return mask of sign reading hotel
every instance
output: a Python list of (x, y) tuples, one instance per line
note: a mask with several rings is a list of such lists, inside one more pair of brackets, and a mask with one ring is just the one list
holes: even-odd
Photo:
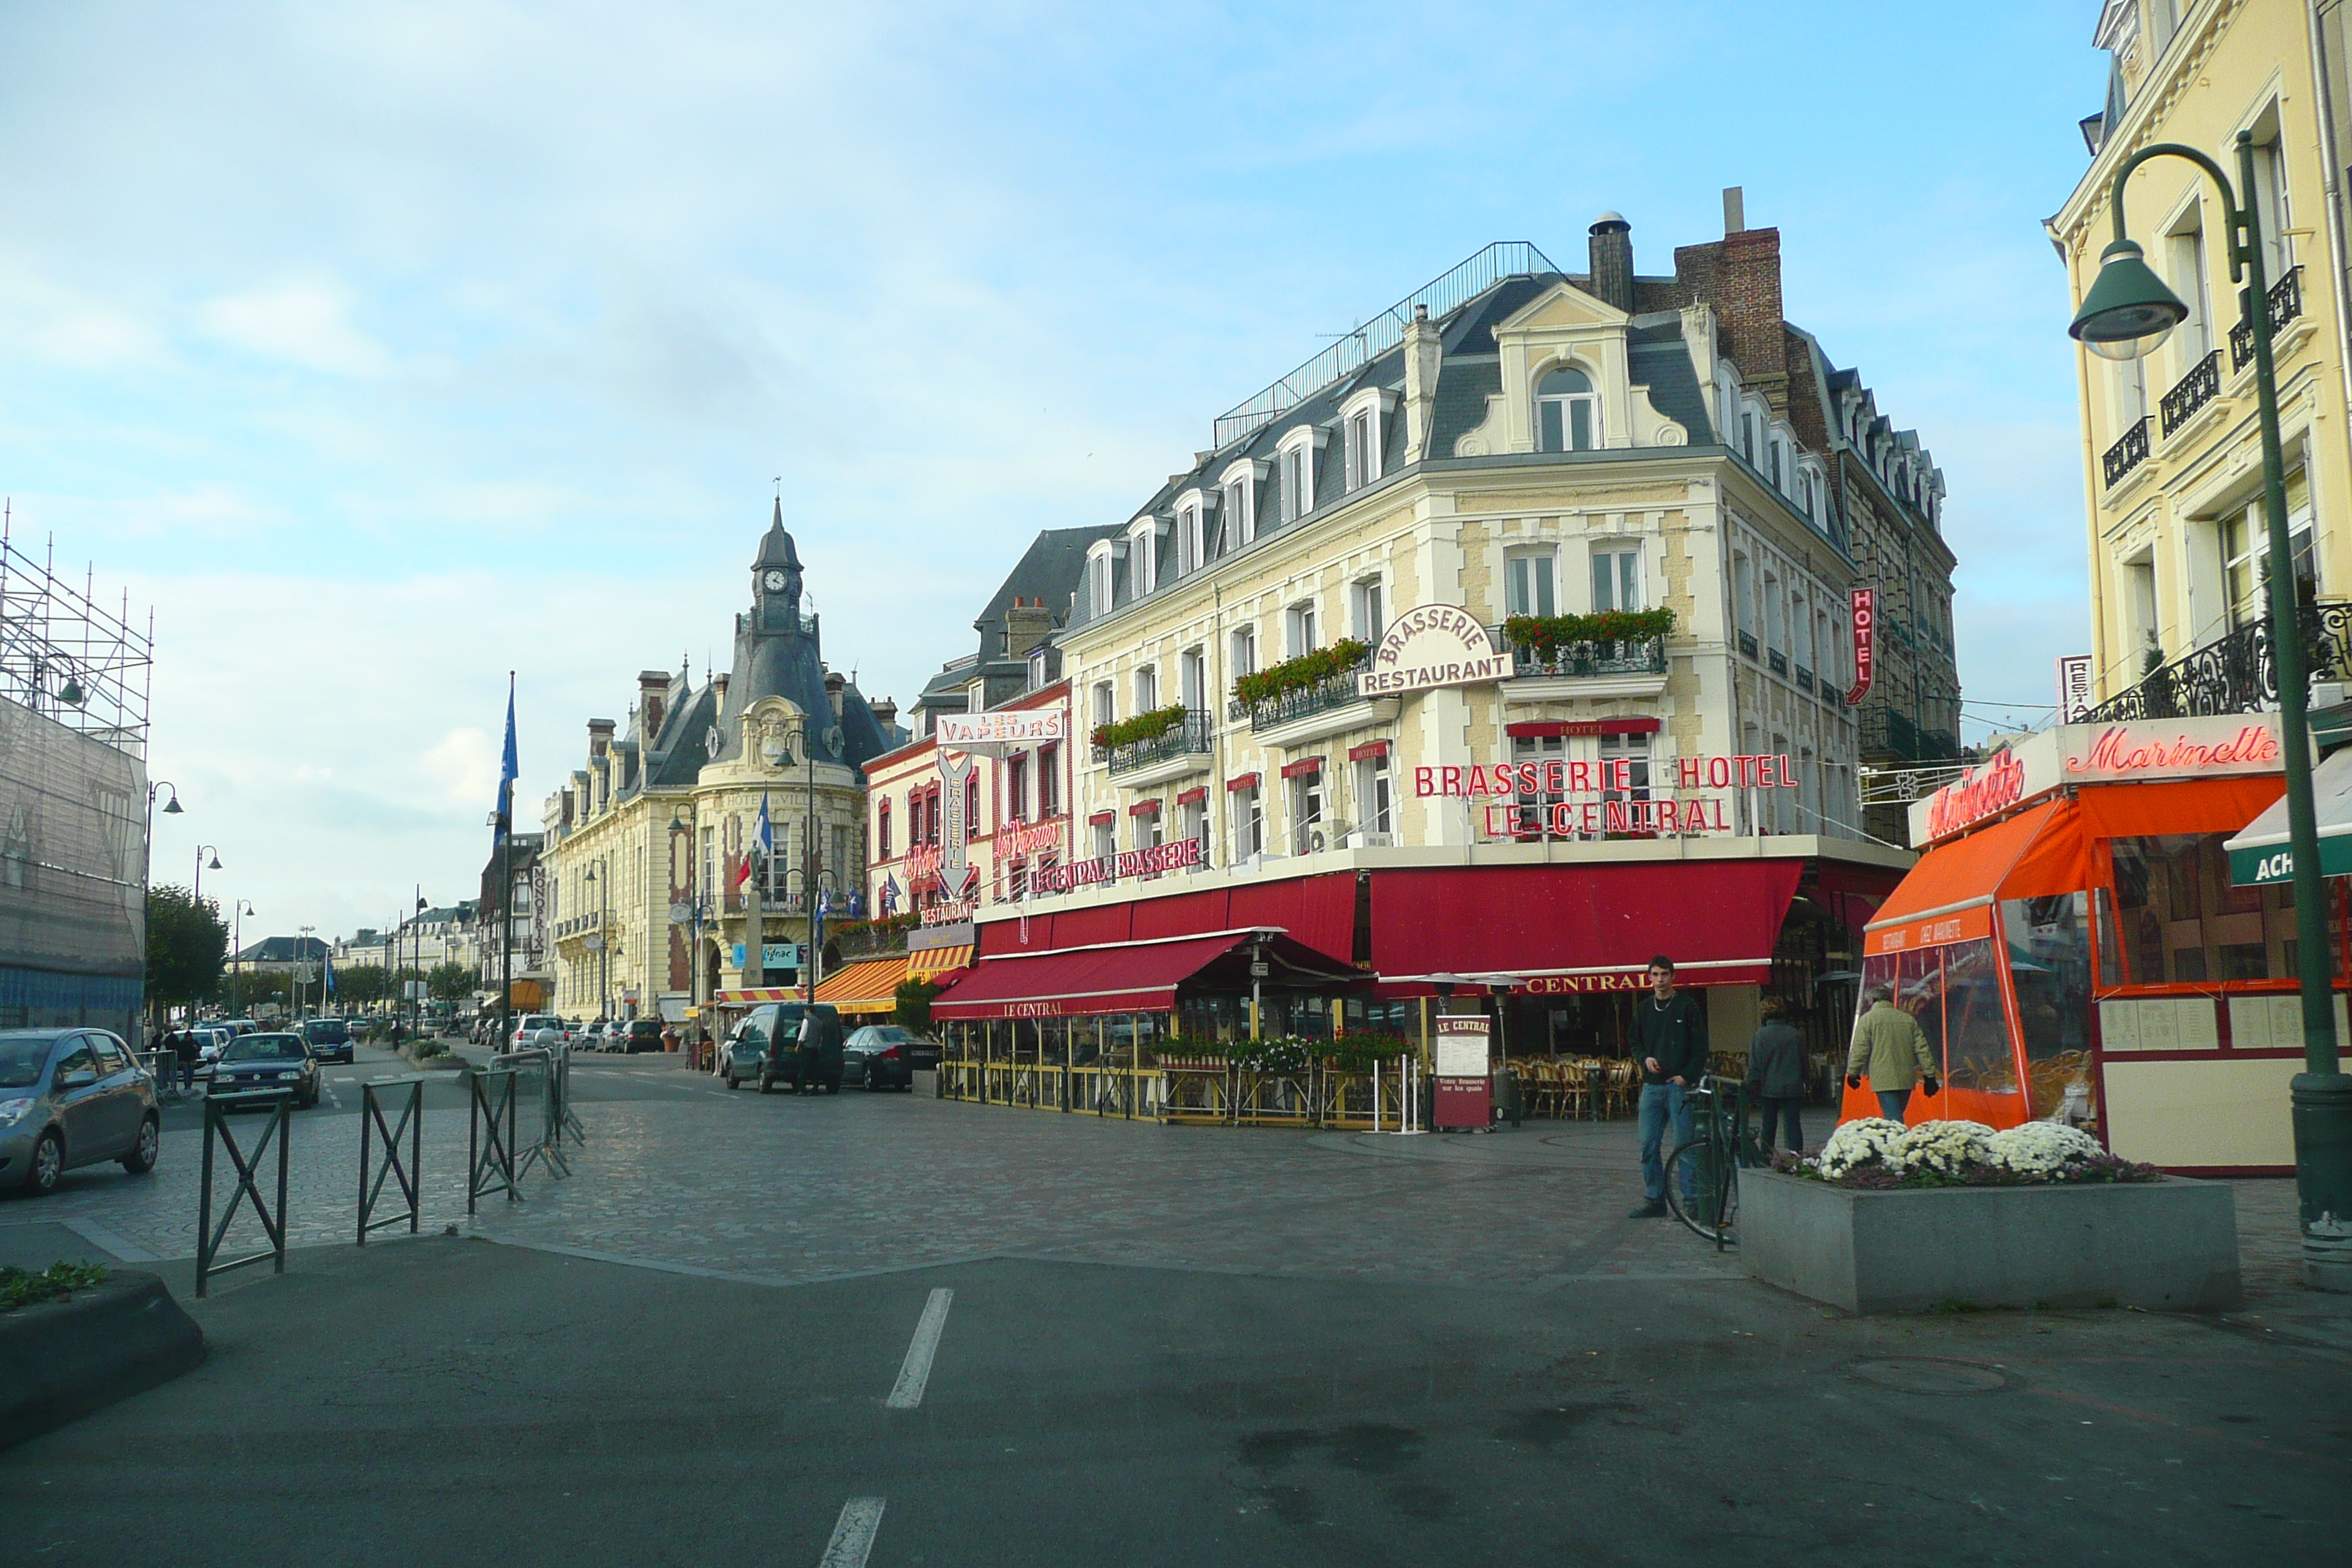
[(940, 747), (971, 752), (984, 752), (1002, 747), (1059, 742), (1066, 738), (1066, 710), (1061, 706), (1024, 710), (1004, 710), (971, 714), (938, 714), (935, 724), (935, 739)]
[(1855, 677), (1846, 699), (1848, 705), (1860, 705), (1871, 689), (1874, 675), (1875, 589), (1867, 587), (1852, 590), (1851, 613)]
[(1392, 623), (1370, 658), (1371, 668), (1358, 675), (1360, 695), (1367, 698), (1391, 696), (1446, 687), (1501, 681), (1516, 674), (1515, 655), (1496, 649), (1486, 627), (1465, 609), (1444, 605), (1421, 606), (1406, 612)]
[(1910, 806), (1910, 836), (1915, 846), (1947, 839), (2065, 785), (2259, 775), (2281, 772), (2283, 752), (2276, 713), (2060, 726), (2023, 738)]
[(1082, 887), (1111, 884), (1128, 879), (1153, 876), (1168, 871), (1196, 868), (1202, 864), (1202, 847), (1200, 839), (1187, 837), (1152, 847), (1061, 866), (1041, 866), (1034, 872), (1030, 885), (1040, 894), (1061, 892)]

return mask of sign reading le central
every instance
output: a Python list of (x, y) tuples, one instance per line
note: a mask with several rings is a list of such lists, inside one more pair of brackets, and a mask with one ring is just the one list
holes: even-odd
[(1494, 682), (1511, 678), (1517, 672), (1514, 654), (1496, 649), (1486, 627), (1468, 612), (1455, 605), (1423, 605), (1404, 613), (1391, 625), (1370, 658), (1370, 668), (1358, 675), (1360, 695), (1369, 699), (1453, 686)]

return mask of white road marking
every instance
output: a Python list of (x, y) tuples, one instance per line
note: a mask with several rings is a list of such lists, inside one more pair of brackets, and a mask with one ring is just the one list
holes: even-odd
[(824, 1552), (818, 1563), (818, 1568), (865, 1568), (885, 1510), (886, 1500), (878, 1497), (853, 1497), (845, 1501)]
[(886, 1401), (886, 1408), (910, 1409), (919, 1406), (953, 1296), (951, 1289), (932, 1289), (893, 1389)]
[(340, 1110), (341, 1104), (340, 1099), (334, 1092), (331, 1083), (322, 1081), (321, 1089), (330, 1103), (335, 1108)]

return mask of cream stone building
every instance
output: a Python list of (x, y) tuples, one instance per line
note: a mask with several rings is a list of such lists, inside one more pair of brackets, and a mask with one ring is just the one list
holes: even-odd
[[(2107, 716), (2242, 710), (2275, 703), (2267, 659), (2260, 656), (2265, 542), (2251, 332), (2231, 271), (2221, 196), (2190, 162), (2168, 156), (2142, 165), (2126, 191), (2128, 234), (2192, 313), (2148, 358), (2117, 363), (2077, 351), (2091, 566), (2094, 700)], [(2344, 166), (2346, 30), (2343, 7), (2298, 0), (2111, 0), (2099, 9), (2095, 42), (2111, 56), (2107, 106), (2083, 124), (2093, 156), (2075, 191), (2049, 224), (2078, 306), (2114, 234), (2113, 174), (2135, 152), (2158, 142), (2188, 143), (2218, 162), (2238, 184), (2237, 136), (2249, 132), (2255, 147), (2253, 189), (2241, 195), (2259, 216), (2274, 346), (2295, 571), (2306, 597), (2320, 601), (2313, 673), (2325, 683), (2352, 674), (2352, 623), (2341, 604), (2352, 585), (2352, 539), (2344, 527), (2352, 449), (2347, 446), (2342, 210), (2336, 172)]]
[[(856, 909), (866, 859), (864, 764), (904, 741), (888, 703), (872, 707), (846, 679), (824, 665), (817, 616), (800, 613), (803, 570), (779, 506), (752, 564), (752, 609), (736, 617), (731, 669), (694, 687), (686, 673), (644, 672), (626, 731), (607, 719), (588, 721), (588, 756), (544, 808), (544, 926), (552, 949), (553, 1009), (581, 1017), (683, 1016), (688, 1009), (744, 989), (748, 968), (762, 988), (802, 984), (813, 888), (843, 915)], [(774, 854), (758, 855), (758, 826), (764, 805)], [(751, 894), (761, 909), (760, 950), (750, 950)]]

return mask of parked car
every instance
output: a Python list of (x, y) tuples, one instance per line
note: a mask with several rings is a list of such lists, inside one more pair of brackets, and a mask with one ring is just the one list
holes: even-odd
[(346, 1021), (340, 1018), (313, 1018), (303, 1023), (300, 1032), (316, 1061), (351, 1063), (354, 1061), (354, 1047)]
[(226, 1048), (214, 1068), (210, 1092), (217, 1094), (245, 1091), (292, 1089), (297, 1110), (316, 1106), (320, 1091), (317, 1064), (300, 1033), (270, 1032), (243, 1036)]
[[(738, 1078), (756, 1077), (762, 1094), (780, 1083), (794, 1089), (800, 1089), (800, 1056), (796, 1046), (802, 1019), (811, 1009), (809, 1003), (767, 1003), (751, 1009), (737, 1026), (729, 1037), (729, 1060), (739, 1065), (729, 1068), (730, 1088), (737, 1087)], [(837, 1010), (830, 1004), (813, 1005), (819, 1026), (818, 1087), (837, 1094), (843, 1081), (844, 1033)]]
[(200, 1065), (208, 1066), (216, 1060), (221, 1051), (236, 1037), (235, 1032), (225, 1026), (198, 1026), (191, 1031), (197, 1040)]
[(548, 1014), (526, 1014), (519, 1016), (506, 1048), (511, 1050), (525, 1048), (534, 1044), (537, 1034), (542, 1029), (553, 1029), (564, 1041), (572, 1038), (570, 1026), (559, 1016)]
[(739, 1030), (718, 1046), (715, 1070), (730, 1089), (739, 1089), (743, 1082), (756, 1079), (765, 1050), (765, 1036), (746, 1036)]
[(134, 1175), (151, 1172), (160, 1153), (160, 1113), (153, 1080), (119, 1037), (101, 1029), (0, 1030), (0, 1184), (21, 1184), (35, 1194), (49, 1194), (66, 1170), (114, 1159)]
[(658, 1052), (665, 1048), (662, 1037), (663, 1023), (657, 1018), (641, 1018), (629, 1021), (625, 1026), (625, 1036), (623, 1048), (628, 1053)]
[[(917, 1048), (926, 1044), (906, 1028), (894, 1025), (862, 1026), (850, 1034), (844, 1045), (843, 1068), (844, 1081), (862, 1084), (866, 1089), (889, 1089), (910, 1091), (919, 1062)], [(937, 1066), (937, 1047), (932, 1047), (927, 1065)]]
[(230, 1031), (232, 1037), (258, 1031), (261, 1026), (257, 1021), (250, 1018), (236, 1018), (223, 1021), (221, 1026)]

